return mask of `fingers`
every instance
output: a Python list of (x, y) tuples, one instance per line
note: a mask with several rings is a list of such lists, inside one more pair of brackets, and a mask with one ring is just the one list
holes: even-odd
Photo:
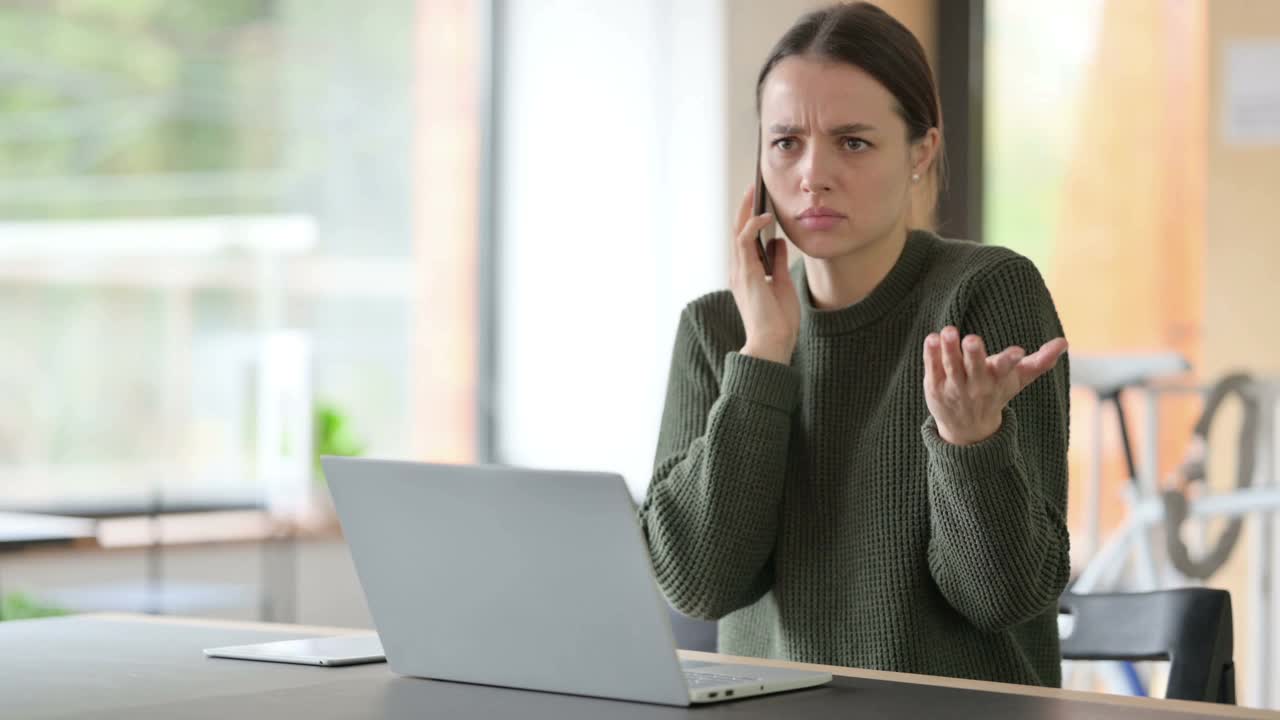
[(736, 274), (736, 270), (739, 265), (740, 250), (738, 237), (750, 217), (754, 192), (754, 185), (749, 185), (740, 203), (733, 226), (733, 238), (729, 252), (729, 269), (731, 274)]
[(741, 271), (744, 263), (750, 263), (760, 275), (764, 276), (764, 268), (759, 258), (759, 252), (757, 244), (757, 236), (759, 232), (773, 222), (773, 216), (770, 212), (750, 218), (741, 229), (735, 241), (735, 254), (737, 266)]
[[(1067, 349), (1065, 338), (1054, 338), (1030, 356), (1022, 347), (1012, 346), (988, 357), (985, 342), (981, 336), (971, 334), (962, 338), (957, 328), (950, 325), (925, 337), (923, 352), (926, 401), (944, 437), (951, 441), (962, 436), (955, 433), (957, 428), (977, 428), (982, 431), (974, 437), (987, 437), (999, 427), (998, 418), (1002, 408), (1029, 384), (1055, 366)], [(951, 437), (942, 431), (950, 427)]]
[(959, 383), (963, 383), (967, 380), (961, 348), (958, 330), (953, 326), (946, 326), (941, 333), (942, 357), (942, 362), (947, 378)]
[(939, 333), (931, 333), (925, 338), (924, 349), (925, 383), (927, 388), (936, 388), (940, 386), (946, 377), (942, 360), (941, 339)]
[(1026, 355), (1025, 350), (1017, 346), (1012, 346), (996, 354), (987, 358), (987, 365), (991, 372), (997, 379), (1002, 378), (1010, 372), (1022, 359)]
[(980, 336), (971, 334), (965, 337), (961, 344), (963, 356), (963, 365), (968, 378), (972, 381), (984, 381), (990, 378), (986, 364), (987, 357), (985, 344)]
[(1058, 360), (1068, 348), (1068, 344), (1065, 338), (1058, 337), (1046, 343), (1036, 352), (1021, 359), (1016, 366), (1022, 387), (1025, 387), (1055, 366)]

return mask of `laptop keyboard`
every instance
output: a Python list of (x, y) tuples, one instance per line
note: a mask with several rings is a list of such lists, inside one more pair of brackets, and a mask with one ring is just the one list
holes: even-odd
[(690, 689), (730, 684), (759, 683), (759, 678), (732, 676), (713, 673), (690, 671), (683, 671)]

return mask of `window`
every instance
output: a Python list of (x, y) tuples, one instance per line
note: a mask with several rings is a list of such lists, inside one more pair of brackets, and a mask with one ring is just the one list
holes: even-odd
[(498, 221), (497, 459), (513, 464), (620, 472), (638, 497), (649, 482), (676, 324), (683, 304), (725, 284), (728, 235), (725, 142), (726, 122), (722, 10), (717, 2), (649, 1), (544, 3), (533, 0), (502, 2), (501, 27), (514, 28), (498, 44), (500, 123), (496, 129)]
[[(987, 3), (986, 172), (987, 241), (1010, 247), (1034, 259), (1048, 281), (1075, 355), (1174, 350), (1198, 365), (1202, 321), (1206, 134), (1206, 22), (1203, 2), (1096, 0), (1053, 6), (1053, 11), (1019, 0), (991, 0)], [(1081, 560), (1095, 549), (1099, 533), (1116, 526), (1125, 511), (1120, 494), (1127, 475), (1117, 427), (1097, 414), (1091, 393), (1078, 387), (1073, 394), (1070, 521), (1078, 539), (1072, 548)], [(1178, 461), (1200, 402), (1193, 395), (1162, 399), (1159, 409), (1161, 431), (1158, 467), (1139, 468), (1163, 479)], [(1084, 496), (1089, 474), (1102, 474), (1105, 502)], [(1146, 409), (1135, 394), (1126, 410), (1130, 418), (1143, 418)], [(1091, 456), (1097, 442), (1102, 461), (1096, 471)], [(1141, 423), (1136, 423), (1138, 448), (1143, 443)], [(1087, 518), (1092, 506), (1102, 515)]]
[(0, 423), (0, 504), (45, 507), (72, 500), (146, 496), (306, 494), (311, 484), (311, 417), (322, 410), (341, 417), (366, 453), (408, 454), (414, 277), (413, 164), (405, 150), (414, 140), (416, 2), (395, 0), (359, 9), (304, 0), (173, 1), (164, 2), (60, 3), (12, 2), (0, 11), (0, 303), (0, 393), (8, 406)]

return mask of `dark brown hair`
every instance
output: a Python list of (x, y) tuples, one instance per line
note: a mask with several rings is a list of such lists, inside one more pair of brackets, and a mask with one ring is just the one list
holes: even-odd
[[(779, 61), (791, 56), (808, 55), (849, 64), (869, 74), (889, 91), (896, 100), (895, 110), (905, 123), (909, 142), (915, 142), (923, 138), (930, 128), (942, 129), (942, 119), (937, 87), (923, 47), (911, 31), (882, 9), (868, 2), (856, 2), (849, 4), (837, 4), (805, 14), (782, 36), (771, 51), (758, 76), (756, 91), (756, 111), (759, 116), (762, 90), (766, 78)], [(944, 151), (940, 144), (935, 160), (926, 173), (932, 173), (933, 189), (929, 212), (931, 216), (939, 186), (946, 180)]]

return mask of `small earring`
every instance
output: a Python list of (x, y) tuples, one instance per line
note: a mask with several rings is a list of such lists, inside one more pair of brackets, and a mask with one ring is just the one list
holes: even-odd
[(920, 175), (918, 174), (913, 173), (911, 177), (911, 178), (913, 182), (918, 182), (920, 179)]

